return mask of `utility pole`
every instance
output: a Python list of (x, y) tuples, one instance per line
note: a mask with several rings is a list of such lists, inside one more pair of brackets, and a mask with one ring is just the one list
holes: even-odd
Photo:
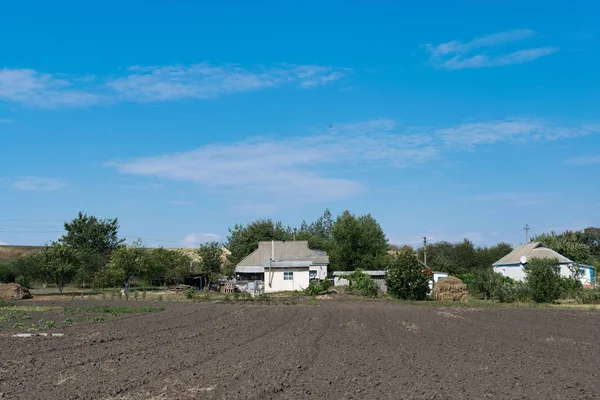
[(425, 237), (423, 237), (424, 251), (424, 265), (426, 269), (427, 267), (427, 238)]
[(525, 244), (527, 244), (529, 241), (529, 235), (528, 235), (530, 228), (528, 224), (526, 224), (526, 225), (523, 229), (525, 230), (526, 238)]
[(294, 228), (293, 233), (293, 241), (296, 241), (296, 238), (297, 228)]

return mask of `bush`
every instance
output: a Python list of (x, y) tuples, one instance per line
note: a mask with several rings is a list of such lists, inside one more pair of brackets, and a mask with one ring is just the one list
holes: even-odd
[(580, 280), (568, 277), (561, 277), (561, 298), (574, 299), (578, 293), (583, 288), (582, 284)]
[(30, 283), (29, 278), (23, 275), (19, 275), (15, 280), (16, 283), (25, 288), (30, 288)]
[(600, 289), (584, 289), (586, 290), (581, 290), (575, 294), (575, 300), (580, 304), (600, 304)]
[(518, 301), (523, 302), (528, 301), (529, 297), (528, 289), (526, 285), (520, 282), (516, 282), (504, 282), (497, 287), (494, 292), (493, 297), (496, 301), (497, 300), (502, 303), (512, 303)]
[(185, 290), (184, 294), (187, 299), (192, 299), (195, 297), (196, 293), (196, 289), (194, 287), (190, 287)]
[(467, 286), (470, 293), (484, 299), (495, 299), (496, 291), (505, 284), (514, 285), (515, 281), (510, 278), (505, 277), (501, 274), (495, 272), (491, 269), (484, 269), (486, 270), (481, 270), (474, 273), (457, 276), (461, 279), (465, 278), (463, 281)]
[(359, 268), (353, 272), (343, 277), (349, 281), (349, 291), (358, 293), (364, 296), (371, 297), (377, 296), (377, 286), (375, 281), (368, 275), (364, 273)]
[(526, 282), (530, 290), (532, 300), (537, 303), (552, 303), (560, 298), (563, 288), (563, 283), (560, 274), (560, 267), (557, 259), (540, 259), (534, 258), (527, 263), (524, 267), (526, 274)]
[(405, 300), (425, 300), (430, 290), (429, 284), (430, 278), (412, 251), (403, 251), (398, 254), (397, 258), (392, 261), (388, 269), (386, 282), (388, 287), (388, 293), (394, 297)]
[(10, 264), (3, 263), (5, 264), (0, 264), (0, 283), (11, 283), (15, 282), (16, 277), (12, 269)]
[(305, 294), (315, 296), (313, 295), (318, 295), (327, 292), (329, 288), (333, 285), (331, 281), (329, 280), (324, 280), (320, 281), (312, 281), (310, 282), (308, 287), (304, 290)]

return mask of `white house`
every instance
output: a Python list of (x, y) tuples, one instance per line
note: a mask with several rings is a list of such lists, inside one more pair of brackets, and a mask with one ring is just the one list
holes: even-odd
[[(493, 264), (494, 271), (518, 281), (523, 281), (526, 276), (523, 266), (530, 260), (534, 258), (549, 259), (556, 259), (560, 266), (560, 275), (566, 277), (572, 277), (571, 269), (577, 264), (566, 257), (547, 247), (542, 242), (532, 242), (527, 244), (518, 246), (510, 253)], [(584, 285), (591, 285), (594, 279), (594, 267), (586, 265), (579, 265), (580, 273), (579, 278)]]
[(329, 260), (326, 252), (309, 249), (307, 241), (266, 241), (259, 243), (258, 249), (243, 259), (235, 268), (235, 274), (239, 280), (264, 281), (264, 291), (268, 293), (284, 291), (304, 290), (309, 284), (310, 280), (317, 279), (326, 279)]

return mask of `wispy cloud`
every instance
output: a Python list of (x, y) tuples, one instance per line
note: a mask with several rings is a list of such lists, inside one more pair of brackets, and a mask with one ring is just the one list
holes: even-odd
[(214, 242), (212, 241), (221, 242), (221, 236), (217, 234), (211, 233), (190, 233), (183, 239), (182, 244), (186, 247), (198, 247), (198, 245), (208, 242)]
[(59, 107), (82, 106), (96, 104), (100, 101), (100, 97), (81, 88), (77, 88), (73, 81), (69, 81), (65, 79), (59, 79), (49, 74), (43, 74), (30, 69), (9, 69), (5, 68), (0, 70), (0, 101), (7, 101), (17, 103), (25, 106), (45, 108), (52, 107)]
[(19, 104), (27, 107), (48, 108), (86, 106), (97, 104), (112, 104), (119, 101), (140, 102), (150, 102), (189, 99), (208, 99), (230, 94), (286, 86), (296, 86), (302, 88), (311, 88), (328, 84), (344, 77), (350, 73), (350, 69), (313, 65), (280, 64), (247, 68), (232, 64), (215, 65), (207, 63), (189, 65), (149, 66), (131, 66), (120, 76), (87, 76), (83, 78), (64, 76), (59, 77), (29, 69), (0, 69), (0, 100)]
[(14, 122), (14, 120), (6, 118), (0, 118), (0, 124), (9, 124)]
[(186, 66), (182, 65), (141, 67), (137, 66), (131, 67), (129, 76), (110, 80), (107, 85), (124, 99), (136, 101), (159, 101), (190, 98), (207, 99), (238, 92), (252, 91), (280, 86), (287, 84), (296, 84), (301, 87), (307, 88), (323, 85), (343, 77), (348, 71), (329, 67), (310, 65), (296, 65), (286, 64), (250, 69), (245, 69), (239, 66), (230, 64), (222, 65), (214, 65), (207, 63)]
[(591, 165), (600, 164), (600, 155), (596, 156), (586, 156), (569, 158), (565, 160), (564, 159), (564, 164), (575, 165), (584, 166)]
[(30, 177), (21, 177), (12, 182), (12, 187), (20, 190), (35, 191), (50, 191), (57, 190), (63, 188), (67, 186), (67, 184), (64, 180), (56, 178)]
[(505, 46), (538, 36), (535, 32), (526, 28), (520, 30), (511, 30), (478, 37), (466, 42), (455, 40), (435, 45), (430, 43), (425, 45), (431, 56), (431, 62), (438, 67), (449, 69), (480, 68), (525, 63), (558, 51), (557, 47), (549, 46), (507, 50)]
[(0, 245), (7, 245), (9, 244), (3, 241), (0, 241)]
[(366, 187), (364, 183), (347, 177), (348, 171), (354, 164), (363, 167), (380, 166), (405, 167), (422, 164), (451, 152), (462, 151), (499, 142), (509, 143), (531, 141), (557, 140), (600, 132), (600, 126), (558, 126), (539, 120), (516, 119), (464, 124), (445, 129), (414, 128), (399, 130), (393, 121), (386, 119), (379, 119), (356, 123), (333, 125), (328, 130), (313, 132), (308, 136), (271, 139), (262, 137), (234, 143), (208, 145), (192, 151), (120, 161), (112, 161), (106, 164), (125, 174), (192, 182), (225, 190), (237, 202), (234, 206), (242, 209), (255, 210), (258, 203), (262, 208), (273, 210), (277, 205), (290, 204), (320, 203), (350, 198), (364, 191)]

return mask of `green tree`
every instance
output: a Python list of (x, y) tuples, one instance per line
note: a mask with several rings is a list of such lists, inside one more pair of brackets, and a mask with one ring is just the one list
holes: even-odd
[(577, 263), (593, 263), (592, 250), (586, 242), (585, 235), (581, 232), (566, 231), (560, 235), (553, 232), (536, 236), (533, 240), (541, 242), (553, 250)]
[(228, 258), (233, 265), (237, 265), (242, 259), (250, 254), (257, 249), (259, 241), (269, 241), (274, 240), (279, 241), (292, 239), (293, 235), (291, 228), (283, 226), (282, 222), (274, 222), (269, 219), (263, 219), (252, 222), (247, 225), (236, 224), (233, 229), (229, 229), (226, 246), (231, 253)]
[(0, 283), (11, 283), (15, 282), (16, 276), (10, 263), (0, 263)]
[(430, 290), (429, 284), (430, 278), (423, 267), (421, 265), (414, 252), (410, 249), (402, 249), (393, 260), (390, 264), (387, 273), (387, 279), (388, 293), (394, 297), (405, 300), (425, 300)]
[(552, 303), (559, 299), (563, 288), (563, 283), (560, 274), (560, 266), (557, 259), (541, 259), (535, 258), (528, 261), (524, 267), (526, 274), (526, 283), (530, 292), (532, 300), (538, 303)]
[[(205, 275), (207, 280), (214, 280), (221, 271), (223, 262), (222, 257), (223, 254), (220, 243), (213, 241), (200, 245), (198, 252), (200, 258), (200, 265), (199, 272), (204, 275)], [(205, 287), (207, 282), (205, 280)]]
[(63, 294), (63, 288), (65, 284), (72, 282), (78, 270), (78, 260), (74, 250), (70, 247), (59, 242), (53, 242), (35, 255), (39, 262), (39, 277), (46, 282), (51, 282), (56, 284), (58, 288), (59, 294)]
[(130, 246), (121, 246), (114, 250), (111, 255), (110, 260), (105, 269), (101, 273), (101, 278), (104, 283), (110, 285), (120, 282), (124, 284), (126, 293), (130, 290), (131, 281), (134, 276), (145, 276), (148, 265), (141, 242), (139, 239)]
[(333, 270), (344, 271), (353, 271), (357, 269), (370, 270), (378, 270), (385, 269), (389, 260), (387, 252), (389, 245), (388, 241), (382, 229), (375, 219), (370, 215), (365, 215), (358, 217), (345, 210), (336, 220), (332, 227), (332, 243), (330, 251), (330, 262)]
[(182, 251), (177, 249), (165, 249), (160, 247), (155, 249), (145, 249), (142, 255), (144, 277), (151, 283), (163, 281), (178, 281), (183, 277), (189, 275), (191, 271), (192, 260), (190, 256)]
[(118, 234), (119, 226), (117, 218), (111, 219), (99, 219), (96, 217), (79, 212), (78, 216), (70, 222), (65, 222), (64, 227), (66, 232), (59, 240), (59, 241), (75, 250), (80, 251), (94, 252), (104, 255), (108, 255), (123, 244), (125, 239), (119, 239)]

